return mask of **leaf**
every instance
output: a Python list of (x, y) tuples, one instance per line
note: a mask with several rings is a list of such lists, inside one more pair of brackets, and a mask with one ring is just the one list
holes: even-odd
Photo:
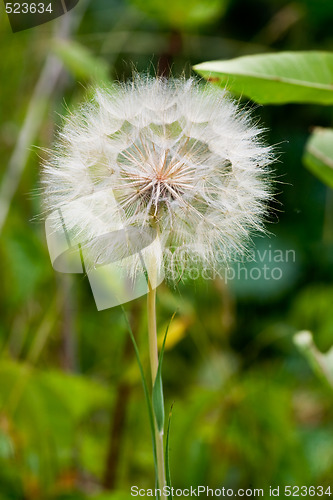
[(170, 494), (168, 498), (172, 500), (173, 496), (172, 497), (171, 482), (170, 467), (169, 452), (169, 448), (170, 428), (173, 405), (172, 405), (170, 409), (168, 421), (167, 431), (166, 436), (165, 457), (166, 480), (167, 485), (170, 489)]
[(164, 399), (163, 392), (162, 373), (161, 369), (164, 349), (164, 342), (163, 344), (159, 360), (158, 370), (156, 376), (153, 388), (152, 395), (152, 403), (155, 417), (158, 431), (161, 432), (164, 427)]
[(65, 66), (73, 75), (75, 77), (79, 79), (92, 80), (100, 83), (109, 81), (108, 72), (108, 66), (106, 62), (100, 58), (96, 57), (85, 47), (76, 42), (65, 40), (58, 40), (54, 41), (52, 45), (53, 52), (58, 56)]
[[(186, 332), (188, 327), (190, 323), (190, 319), (186, 317), (182, 317), (174, 320), (170, 326), (168, 332), (168, 336), (165, 345), (165, 349), (168, 350), (172, 349), (176, 345), (186, 336)], [(163, 343), (164, 336), (162, 331), (162, 335), (158, 334), (158, 346), (161, 347)]]
[(155, 19), (165, 26), (180, 30), (193, 28), (210, 24), (220, 17), (224, 12), (230, 0), (207, 0), (204, 2), (201, 0), (169, 0), (169, 3), (162, 0), (131, 0), (131, 3), (136, 7), (147, 14), (151, 18)]
[(110, 388), (102, 385), (83, 375), (76, 375), (67, 373), (63, 373), (54, 370), (50, 370), (44, 374), (40, 381), (41, 386), (43, 390), (52, 392), (55, 398), (62, 402), (67, 410), (67, 414), (72, 418), (78, 421), (86, 416), (91, 412), (99, 408), (104, 408), (110, 406), (111, 393)]
[(13, 457), (14, 455), (14, 445), (13, 441), (8, 433), (7, 434), (4, 430), (0, 429), (0, 458), (3, 459), (9, 459)]
[[(110, 390), (102, 385), (95, 382), (89, 378), (82, 375), (71, 374), (56, 370), (41, 371), (23, 362), (18, 362), (10, 360), (2, 359), (0, 370), (0, 375), (2, 382), (0, 389), (0, 402), (2, 402), (8, 412), (15, 414), (17, 409), (24, 413), (24, 404), (28, 400), (27, 393), (29, 393), (31, 399), (31, 393), (38, 392), (41, 399), (48, 407), (51, 403), (51, 400), (60, 407), (59, 413), (64, 412), (66, 416), (67, 421), (78, 421), (84, 418), (92, 411), (110, 404)], [(11, 404), (14, 398), (15, 404)], [(49, 407), (46, 413), (49, 413)]]
[(162, 370), (163, 358), (166, 340), (171, 323), (176, 313), (174, 313), (170, 320), (165, 333), (159, 359), (158, 367), (156, 376), (153, 388), (152, 397), (152, 403), (157, 426), (159, 432), (163, 431), (164, 423), (164, 402), (163, 391), (162, 374)]
[(332, 314), (333, 292), (333, 286), (329, 284), (312, 283), (304, 287), (295, 295), (290, 312), (290, 323), (298, 330), (307, 330), (313, 332), (313, 339), (318, 349), (323, 353), (328, 351), (333, 346), (333, 319)]
[(314, 343), (312, 333), (309, 331), (302, 331), (294, 335), (294, 343), (306, 358), (314, 372), (321, 380), (326, 385), (333, 389), (333, 347), (324, 354), (319, 351)]
[(40, 243), (35, 236), (31, 229), (16, 223), (15, 225), (19, 229), (13, 231), (9, 234), (4, 235), (3, 246), (5, 260), (5, 265), (8, 266), (8, 277), (12, 286), (10, 295), (8, 298), (9, 302), (14, 304), (17, 307), (18, 302), (23, 302), (29, 299), (42, 284), (45, 277), (45, 271), (42, 251)]
[(244, 95), (261, 104), (306, 103), (333, 104), (333, 53), (316, 51), (303, 52), (284, 52), (273, 54), (262, 54), (245, 56), (229, 60), (214, 61), (206, 62), (194, 66), (195, 71), (207, 79), (226, 87), (237, 95)]
[(0, 367), (0, 407), (3, 414), (10, 424), (9, 429), (13, 429), (10, 435), (14, 437), (15, 451), (18, 465), (25, 471), (30, 471), (33, 467), (33, 473), (39, 477), (44, 486), (52, 485), (59, 470), (71, 466), (73, 446), (76, 446), (76, 441), (80, 425), (92, 411), (109, 406), (111, 398), (109, 389), (85, 376), (64, 373), (56, 370), (44, 371), (33, 367), (27, 363), (10, 360), (2, 357)]
[(155, 470), (156, 478), (158, 473), (157, 470), (156, 443), (155, 434), (155, 429), (153, 413), (152, 405), (150, 400), (149, 393), (144, 373), (143, 367), (141, 361), (138, 347), (130, 324), (125, 310), (121, 304), (121, 306), (128, 329), (129, 334), (132, 342), (137, 360), (139, 368), (146, 401), (148, 412), (152, 439), (153, 451)]
[(333, 188), (333, 129), (316, 127), (310, 137), (306, 145), (303, 160), (306, 167), (317, 177), (323, 182), (330, 187)]

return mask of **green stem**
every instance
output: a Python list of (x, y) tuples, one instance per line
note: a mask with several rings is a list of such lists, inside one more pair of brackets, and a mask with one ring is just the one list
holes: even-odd
[[(149, 290), (147, 298), (148, 318), (149, 353), (151, 370), (152, 384), (154, 385), (158, 368), (158, 348), (157, 341), (156, 318), (156, 290), (151, 287), (149, 282)], [(159, 433), (157, 426), (155, 417), (154, 419), (156, 446), (156, 454), (158, 477), (158, 485), (161, 490), (161, 500), (167, 500), (167, 498), (163, 491), (163, 490), (166, 485), (165, 469), (163, 445), (163, 429)]]

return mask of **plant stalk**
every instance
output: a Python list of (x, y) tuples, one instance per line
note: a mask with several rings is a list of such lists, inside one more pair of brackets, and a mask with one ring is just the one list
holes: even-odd
[[(158, 349), (157, 340), (156, 317), (156, 289), (153, 289), (148, 281), (149, 290), (147, 297), (148, 321), (149, 351), (150, 364), (152, 381), (152, 385), (154, 386), (158, 368)], [(163, 490), (166, 483), (163, 438), (163, 429), (159, 433), (157, 426), (156, 420), (154, 417), (156, 446), (156, 455), (158, 478), (158, 485), (161, 490), (161, 500), (168, 500)]]

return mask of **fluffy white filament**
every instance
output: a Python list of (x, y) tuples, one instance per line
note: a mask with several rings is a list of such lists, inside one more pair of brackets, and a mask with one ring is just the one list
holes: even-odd
[[(67, 117), (54, 149), (43, 169), (44, 196), (47, 210), (67, 209), (67, 228), (74, 241), (84, 242), (88, 248), (93, 265), (115, 258), (111, 255), (115, 247), (112, 235), (117, 229), (128, 228), (137, 230), (136, 239), (153, 230), (158, 232), (163, 251), (163, 259), (157, 265), (164, 265), (166, 277), (172, 278), (192, 262), (214, 268), (235, 252), (242, 252), (253, 230), (262, 231), (268, 201), (271, 197), (269, 165), (272, 161), (271, 149), (262, 143), (260, 129), (254, 126), (248, 113), (240, 110), (224, 90), (198, 83), (194, 80), (136, 77), (131, 83), (113, 85), (110, 89), (96, 89), (92, 102), (87, 102), (73, 114)], [(135, 274), (136, 259), (132, 259), (133, 266), (130, 273)]]

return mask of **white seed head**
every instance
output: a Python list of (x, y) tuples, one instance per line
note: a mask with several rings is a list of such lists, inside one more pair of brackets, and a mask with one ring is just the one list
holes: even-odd
[[(46, 208), (52, 212), (67, 206), (67, 227), (74, 241), (86, 242), (94, 265), (109, 258), (114, 248), (108, 235), (121, 227), (138, 230), (136, 239), (153, 230), (159, 234), (164, 256), (156, 265), (164, 267), (166, 276), (172, 278), (176, 269), (185, 267), (191, 256), (195, 255), (197, 267), (201, 264), (214, 268), (234, 252), (243, 252), (252, 231), (263, 231), (263, 223), (271, 196), (270, 165), (272, 161), (271, 148), (264, 145), (261, 138), (262, 131), (253, 124), (248, 112), (242, 111), (223, 90), (193, 80), (137, 77), (129, 83), (115, 84), (109, 89), (96, 88), (93, 99), (65, 119), (65, 124), (43, 170), (43, 182)], [(135, 258), (131, 272), (135, 274)]]

